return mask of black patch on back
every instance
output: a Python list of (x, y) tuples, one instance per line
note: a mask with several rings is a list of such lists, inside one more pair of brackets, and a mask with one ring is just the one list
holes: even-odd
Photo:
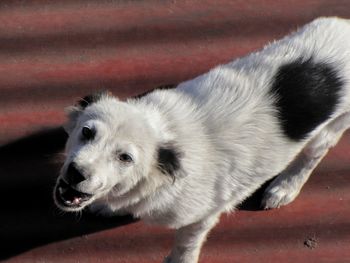
[(137, 95), (132, 98), (136, 99), (139, 99), (149, 94), (155, 90), (163, 90), (172, 89), (176, 87), (178, 85), (172, 84), (166, 84), (168, 85), (163, 85), (159, 86), (154, 89), (147, 91), (141, 94)]
[(88, 95), (79, 100), (77, 104), (83, 109), (84, 109), (88, 106), (100, 100), (101, 98), (102, 97), (107, 96), (111, 94), (109, 91), (100, 91), (93, 94), (89, 95)]
[(308, 133), (315, 129), (318, 125), (327, 120), (334, 111), (336, 106), (339, 101), (340, 91), (343, 85), (343, 82), (335, 68), (330, 63), (322, 62), (314, 62), (311, 58), (306, 60), (300, 59), (282, 66), (278, 71), (273, 82), (271, 89), (271, 93), (277, 97), (276, 106), (279, 112), (279, 117), (283, 130), (288, 137), (296, 141), (304, 139)]
[(181, 153), (177, 151), (175, 147), (173, 145), (167, 144), (166, 145), (162, 145), (158, 150), (158, 166), (163, 174), (167, 174), (171, 176), (175, 179), (175, 175), (177, 171), (181, 168), (180, 157), (181, 159)]

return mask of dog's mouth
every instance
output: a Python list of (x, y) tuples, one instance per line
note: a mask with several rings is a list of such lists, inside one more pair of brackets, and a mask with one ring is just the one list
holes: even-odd
[(58, 206), (65, 208), (63, 209), (74, 210), (78, 210), (83, 208), (93, 196), (92, 194), (89, 194), (78, 191), (70, 186), (69, 184), (64, 181), (65, 180), (60, 179), (56, 187), (55, 192), (55, 199)]

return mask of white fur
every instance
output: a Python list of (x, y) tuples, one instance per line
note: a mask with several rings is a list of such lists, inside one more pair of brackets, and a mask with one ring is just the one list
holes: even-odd
[[(67, 145), (67, 159), (62, 169), (62, 177), (72, 159), (88, 174), (88, 179), (77, 185), (77, 190), (93, 194), (93, 198), (86, 205), (102, 214), (130, 213), (151, 223), (160, 224), (177, 229), (174, 247), (166, 262), (197, 263), (200, 250), (208, 232), (216, 223), (221, 213), (235, 208), (265, 182), (276, 175), (280, 174), (266, 190), (263, 204), (264, 208), (275, 208), (293, 201), (313, 170), (330, 147), (334, 145), (350, 124), (350, 25), (348, 21), (336, 18), (320, 18), (281, 40), (268, 45), (261, 51), (218, 67), (192, 80), (181, 83), (176, 89), (155, 91), (140, 99), (131, 99), (123, 103), (112, 96), (106, 96), (82, 110), (73, 110), (68, 128), (70, 136)], [(344, 93), (332, 117), (312, 131), (307, 138), (298, 142), (288, 139), (281, 129), (274, 105), (274, 99), (269, 92), (271, 81), (280, 66), (301, 57), (312, 57), (320, 61), (329, 59), (338, 66), (337, 70), (346, 81)], [(157, 148), (170, 143), (181, 152), (181, 170), (177, 172), (175, 182), (157, 167)], [(87, 144), (81, 143), (78, 138), (82, 126), (87, 124), (96, 126), (96, 138)], [(116, 151), (130, 151), (134, 158), (134, 163), (126, 165), (115, 159)]]

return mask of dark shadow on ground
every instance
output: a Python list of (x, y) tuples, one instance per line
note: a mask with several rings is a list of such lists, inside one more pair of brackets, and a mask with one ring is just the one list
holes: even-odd
[(66, 214), (62, 215), (54, 205), (52, 197), (52, 191), (56, 177), (58, 174), (60, 164), (57, 160), (57, 153), (62, 151), (66, 139), (66, 135), (62, 128), (58, 128), (38, 133), (4, 146), (0, 148), (0, 198), (2, 201), (0, 219), (0, 241), (1, 245), (0, 256), (0, 260), (6, 259), (33, 248), (53, 242), (83, 235), (109, 228), (121, 226), (135, 221), (130, 217), (117, 217), (108, 219), (102, 218), (98, 218), (84, 214), (81, 218), (73, 214)]
[[(2, 248), (0, 252), (0, 260), (6, 259), (36, 247), (58, 241), (91, 233), (102, 230), (120, 226), (136, 221), (131, 216), (110, 218), (94, 217), (84, 212), (82, 216), (68, 213), (63, 215), (53, 204), (52, 193), (53, 187), (60, 168), (60, 153), (63, 149), (67, 137), (62, 127), (41, 132), (1, 147), (0, 152), (0, 199), (2, 200), (0, 220), (0, 241)], [(260, 210), (260, 201), (265, 185), (241, 205), (240, 210)]]
[(261, 201), (263, 197), (263, 194), (268, 185), (272, 182), (274, 178), (266, 182), (256, 191), (249, 197), (237, 208), (238, 210), (255, 211), (262, 210), (261, 205)]

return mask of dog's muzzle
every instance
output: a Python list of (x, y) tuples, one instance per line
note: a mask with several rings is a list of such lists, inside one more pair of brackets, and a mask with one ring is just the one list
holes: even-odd
[(85, 193), (78, 191), (72, 187), (62, 179), (60, 179), (55, 189), (55, 199), (58, 205), (64, 208), (78, 209), (84, 207), (84, 204), (88, 201), (93, 197), (93, 195)]

